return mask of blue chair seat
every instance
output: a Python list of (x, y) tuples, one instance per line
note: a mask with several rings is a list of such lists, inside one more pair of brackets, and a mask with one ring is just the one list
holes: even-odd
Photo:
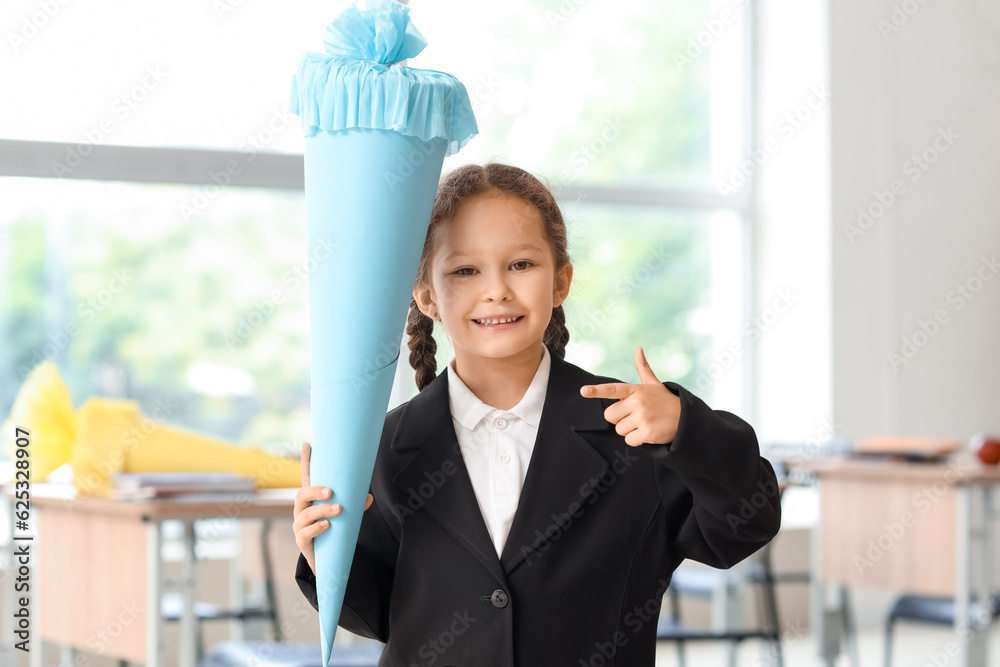
[[(673, 573), (670, 582), (671, 589), (681, 596), (705, 599), (709, 599), (713, 596), (718, 585), (719, 576), (726, 577), (725, 572), (701, 568), (687, 567), (682, 566), (677, 568)], [(737, 589), (735, 582), (726, 580), (725, 585), (729, 594)]]
[(704, 629), (685, 626), (674, 619), (667, 616), (661, 615), (658, 620), (656, 635), (657, 639), (675, 639), (679, 637), (688, 638), (700, 638), (707, 639), (711, 637), (710, 631)]
[[(884, 667), (892, 667), (893, 634), (893, 627), (896, 622), (902, 620), (950, 626), (955, 624), (956, 608), (955, 600), (951, 598), (909, 594), (904, 594), (897, 598), (890, 609), (886, 623), (884, 649)], [(992, 618), (1000, 617), (1000, 595), (995, 595), (989, 599), (989, 610)], [(970, 617), (975, 618), (981, 614), (981, 605), (974, 599), (970, 606)]]
[[(194, 615), (198, 620), (257, 619), (273, 619), (274, 612), (266, 602), (256, 603), (250, 603), (241, 609), (228, 609), (216, 604), (199, 601), (194, 601), (193, 606)], [(183, 596), (177, 592), (163, 593), (161, 605), (161, 616), (168, 621), (176, 621), (181, 618), (183, 611)]]
[(734, 642), (739, 642), (749, 639), (764, 639), (777, 640), (776, 631), (749, 629), (742, 630), (732, 629), (719, 632), (708, 629), (686, 626), (667, 616), (659, 616), (656, 636), (657, 640), (712, 641), (724, 640)]
[[(902, 619), (942, 625), (953, 625), (955, 620), (955, 601), (951, 598), (936, 597), (919, 595), (902, 595), (896, 600), (889, 613), (890, 621)], [(991, 606), (991, 613), (995, 618), (1000, 610), (1000, 595), (993, 598)], [(977, 616), (980, 612), (980, 606), (977, 600), (971, 603), (970, 615)]]
[[(250, 664), (259, 667), (322, 667), (322, 653), (320, 644), (255, 641), (224, 641), (215, 645), (199, 663), (199, 667), (245, 667)], [(334, 646), (328, 667), (376, 667), (384, 645), (376, 642), (355, 646)]]

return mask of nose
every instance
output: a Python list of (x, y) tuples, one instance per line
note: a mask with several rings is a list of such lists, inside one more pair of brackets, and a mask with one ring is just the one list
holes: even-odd
[(499, 302), (509, 300), (512, 295), (506, 272), (491, 272), (484, 290), (484, 299)]

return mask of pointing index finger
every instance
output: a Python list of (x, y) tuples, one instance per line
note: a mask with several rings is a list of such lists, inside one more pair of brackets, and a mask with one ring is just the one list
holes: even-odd
[(309, 442), (304, 442), (302, 447), (301, 464), (301, 471), (300, 475), (301, 479), (301, 484), (304, 488), (310, 486), (310, 470), (311, 448)]
[(584, 385), (581, 389), (581, 394), (586, 397), (593, 398), (609, 398), (622, 399), (634, 392), (634, 386), (628, 383), (605, 383), (596, 385)]

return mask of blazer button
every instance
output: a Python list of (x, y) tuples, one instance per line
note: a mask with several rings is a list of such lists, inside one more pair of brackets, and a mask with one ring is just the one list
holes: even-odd
[(508, 603), (508, 595), (502, 589), (496, 589), (491, 596), (491, 600), (495, 607), (500, 608), (505, 607)]

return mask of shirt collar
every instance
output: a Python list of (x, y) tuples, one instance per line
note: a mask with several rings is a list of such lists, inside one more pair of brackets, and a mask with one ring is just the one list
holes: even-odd
[[(466, 429), (473, 430), (486, 415), (497, 409), (484, 403), (467, 387), (454, 370), (454, 357), (447, 365), (449, 400), (451, 413)], [(551, 359), (547, 346), (543, 345), (543, 356), (528, 388), (519, 403), (506, 412), (511, 413), (538, 429), (551, 366)]]

